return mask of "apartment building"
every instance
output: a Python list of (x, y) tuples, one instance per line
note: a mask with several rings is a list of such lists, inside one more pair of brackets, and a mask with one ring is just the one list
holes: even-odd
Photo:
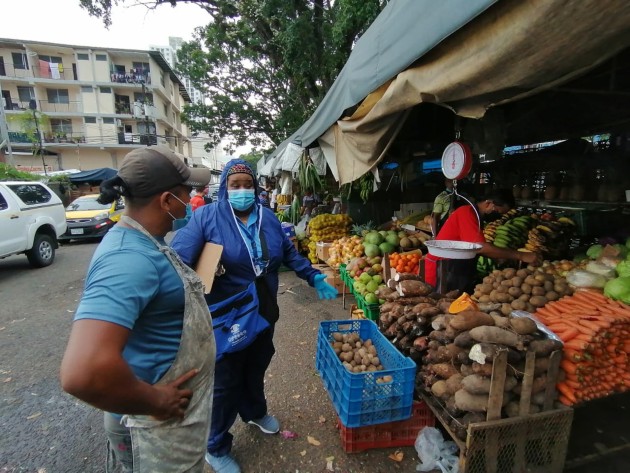
[[(192, 150), (188, 129), (181, 121), (181, 113), (184, 103), (191, 101), (185, 87), (160, 52), (91, 47), (9, 39), (0, 39), (0, 104), (3, 108), (15, 166), (26, 170), (41, 171), (43, 167), (41, 156), (32, 154), (35, 137), (41, 138), (44, 160), (47, 169), (51, 171), (69, 169), (87, 170), (105, 167), (117, 168), (125, 155), (134, 148), (155, 144), (166, 145), (190, 159)], [(38, 125), (36, 133), (26, 130), (34, 124)], [(38, 120), (29, 120), (32, 115)]]

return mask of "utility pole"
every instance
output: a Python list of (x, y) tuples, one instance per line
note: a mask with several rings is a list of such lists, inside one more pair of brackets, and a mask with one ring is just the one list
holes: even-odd
[[(6, 144), (8, 153), (8, 164), (15, 167), (15, 164), (9, 135), (5, 112), (4, 105), (0, 104), (0, 141), (6, 140)], [(2, 95), (2, 88), (0, 82), (0, 98)]]
[(38, 152), (40, 155), (42, 162), (45, 177), (48, 176), (45, 162), (43, 152), (43, 145), (40, 132), (39, 127), (38, 119), (36, 114), (37, 104), (35, 99), (31, 99), (29, 102), (29, 107), (33, 113), (33, 118), (35, 123), (36, 131), (38, 142)]

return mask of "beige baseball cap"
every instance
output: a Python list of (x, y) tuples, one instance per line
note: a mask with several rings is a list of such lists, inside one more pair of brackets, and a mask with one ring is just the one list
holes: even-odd
[(179, 185), (194, 187), (202, 187), (209, 183), (211, 176), (210, 170), (206, 168), (190, 168), (169, 148), (165, 146), (150, 146), (152, 147), (139, 148), (132, 151), (125, 156), (117, 173), (124, 182), (127, 190), (131, 197), (149, 197), (160, 193)]

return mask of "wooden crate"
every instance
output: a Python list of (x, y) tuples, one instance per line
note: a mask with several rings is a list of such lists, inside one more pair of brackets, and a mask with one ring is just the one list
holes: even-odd
[(436, 416), (438, 420), (460, 448), (460, 473), (519, 473), (523, 472), (550, 473), (562, 473), (564, 466), (573, 415), (573, 410), (569, 408), (554, 409), (555, 385), (557, 380), (562, 351), (551, 353), (545, 390), (545, 399), (540, 413), (529, 414), (534, 374), (535, 354), (531, 352), (526, 353), (526, 361), (519, 404), (519, 417), (501, 419), (501, 413), (507, 367), (507, 351), (502, 351), (494, 358), (488, 408), (485, 422), (469, 424), (466, 430), (466, 440), (459, 438), (453, 429), (453, 420), (438, 400), (429, 395), (423, 397)]

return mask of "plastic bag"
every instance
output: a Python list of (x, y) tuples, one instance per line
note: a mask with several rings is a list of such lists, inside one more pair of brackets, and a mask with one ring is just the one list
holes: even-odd
[(578, 288), (585, 287), (603, 288), (608, 280), (604, 276), (587, 271), (583, 270), (572, 270), (567, 273), (566, 278), (567, 282), (571, 285)]
[(458, 458), (455, 454), (458, 449), (457, 445), (452, 441), (445, 441), (440, 431), (432, 427), (425, 427), (419, 433), (415, 442), (415, 447), (421, 462), (415, 470), (424, 472), (438, 469), (443, 473), (459, 473), (459, 463)]
[(295, 227), (296, 236), (297, 236), (299, 240), (301, 236), (303, 239), (306, 234), (307, 225), (309, 220), (309, 216), (304, 216)]

